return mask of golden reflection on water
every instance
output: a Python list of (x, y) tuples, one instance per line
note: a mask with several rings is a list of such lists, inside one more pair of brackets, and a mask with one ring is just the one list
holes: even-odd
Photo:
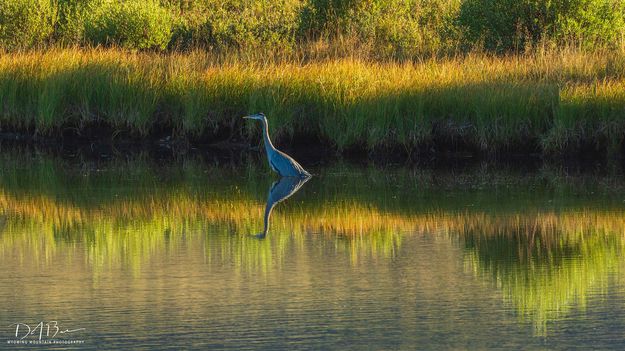
[[(463, 248), (466, 268), (477, 278), (494, 284), (501, 292), (505, 302), (512, 305), (520, 318), (532, 320), (537, 335), (546, 335), (548, 322), (562, 319), (573, 309), (583, 309), (590, 295), (606, 290), (612, 278), (622, 272), (625, 240), (625, 213), (623, 209), (589, 207), (555, 208), (524, 207), (521, 211), (495, 212), (476, 207), (428, 208), (410, 207), (410, 200), (396, 207), (372, 203), (355, 196), (338, 196), (307, 204), (304, 196), (294, 196), (272, 212), (270, 232), (263, 241), (254, 236), (265, 224), (266, 203), (259, 197), (244, 191), (234, 191), (229, 195), (198, 192), (197, 188), (180, 186), (173, 189), (137, 192), (120, 197), (107, 196), (87, 202), (48, 192), (18, 191), (6, 185), (0, 191), (0, 263), (28, 267), (32, 270), (62, 265), (93, 276), (95, 280), (113, 270), (127, 269), (135, 279), (141, 278), (142, 268), (178, 251), (203, 249), (204, 264), (231, 263), (235, 275), (254, 273), (270, 275), (288, 260), (296, 258), (305, 264), (313, 264), (309, 242), (345, 254), (354, 267), (372, 260), (389, 260), (395, 258), (407, 236), (432, 235), (456, 243)], [(76, 190), (88, 197), (92, 187), (84, 185)]]

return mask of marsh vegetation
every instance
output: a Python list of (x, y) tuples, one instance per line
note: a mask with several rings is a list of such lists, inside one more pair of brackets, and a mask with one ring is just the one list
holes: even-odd
[(352, 148), (368, 150), (398, 148), (407, 152), (448, 145), (479, 151), (528, 150), (532, 152), (559, 153), (586, 148), (600, 152), (619, 152), (622, 145), (625, 128), (623, 113), (625, 109), (625, 56), (615, 52), (553, 52), (501, 57), (477, 55), (412, 63), (375, 63), (353, 58), (309, 63), (219, 61), (203, 52), (179, 53), (165, 55), (109, 50), (56, 49), (52, 51), (16, 53), (0, 56), (0, 120), (4, 129), (30, 130), (43, 135), (57, 135), (67, 130), (99, 126), (136, 136), (171, 134), (209, 142), (232, 137), (250, 137), (254, 130), (243, 126), (240, 116), (262, 110), (269, 116), (272, 133), (278, 142), (293, 140), (296, 136), (321, 139), (338, 151)]
[(405, 1), (383, 0), (358, 1), (284, 0), (278, 2), (233, 0), (161, 1), (72, 1), (7, 0), (0, 5), (0, 113), (1, 129), (34, 135), (87, 135), (95, 129), (94, 138), (157, 136), (169, 135), (203, 143), (251, 137), (252, 130), (244, 128), (237, 117), (252, 112), (266, 112), (278, 141), (321, 140), (334, 150), (398, 150), (409, 153), (431, 150), (453, 150), (494, 153), (512, 151), (560, 154), (581, 151), (615, 155), (621, 152), (624, 135), (624, 4), (607, 0), (577, 1), (494, 1), (469, 0)]

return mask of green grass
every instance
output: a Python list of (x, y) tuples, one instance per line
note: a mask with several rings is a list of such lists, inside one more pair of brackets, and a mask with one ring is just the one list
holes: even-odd
[(529, 149), (549, 153), (567, 152), (585, 146), (601, 151), (616, 151), (623, 142), (625, 128), (625, 54), (617, 51), (585, 52), (577, 50), (565, 50), (501, 57), (477, 54), (445, 59), (429, 59), (414, 63), (378, 63), (356, 58), (298, 61), (296, 55), (286, 58), (214, 56), (203, 52), (160, 54), (136, 53), (115, 49), (97, 50), (57, 49), (52, 51), (11, 53), (0, 56), (0, 123), (3, 130), (20, 130), (55, 136), (67, 128), (79, 130), (91, 126), (100, 126), (141, 136), (169, 129), (174, 135), (211, 141), (224, 130), (256, 141), (258, 128), (241, 120), (243, 114), (263, 111), (269, 118), (272, 134), (278, 142), (288, 141), (297, 136), (308, 136), (327, 141), (338, 151), (353, 148), (368, 150), (395, 148), (410, 150), (448, 144), (485, 151)]

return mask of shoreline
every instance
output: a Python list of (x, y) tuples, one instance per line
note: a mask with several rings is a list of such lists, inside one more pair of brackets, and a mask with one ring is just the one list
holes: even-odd
[[(234, 142), (221, 141), (216, 143), (202, 142), (168, 136), (129, 137), (103, 138), (88, 138), (84, 136), (77, 138), (66, 137), (60, 139), (16, 133), (0, 132), (0, 154), (10, 152), (41, 154), (68, 160), (78, 160), (97, 163), (136, 157), (143, 157), (154, 162), (168, 164), (191, 158), (199, 158), (205, 162), (226, 165), (238, 165), (251, 162), (262, 165), (266, 162), (261, 140), (238, 140)], [(372, 151), (351, 149), (338, 152), (313, 142), (306, 144), (288, 144), (284, 143), (275, 143), (276, 147), (292, 156), (308, 168), (316, 168), (343, 162), (356, 166), (395, 167), (416, 167), (428, 169), (460, 169), (478, 167), (485, 165), (498, 165), (531, 173), (544, 166), (561, 168), (575, 172), (591, 172), (597, 169), (625, 169), (625, 157), (621, 154), (606, 154), (594, 152), (580, 153), (572, 155), (554, 155), (548, 156), (535, 152), (511, 152), (487, 153), (478, 151), (472, 152), (460, 149), (435, 150), (431, 148), (409, 153), (404, 150), (394, 152), (390, 149)]]

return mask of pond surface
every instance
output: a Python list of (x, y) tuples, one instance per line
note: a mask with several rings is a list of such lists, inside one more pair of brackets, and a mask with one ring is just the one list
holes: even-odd
[(158, 162), (139, 156), (122, 161), (84, 162), (31, 153), (0, 153), (0, 288), (0, 350), (21, 348), (13, 342), (44, 343), (54, 349), (479, 349), (621, 349), (625, 348), (625, 182), (619, 172), (568, 173), (558, 168), (543, 166), (528, 173), (485, 164), (461, 169), (431, 170), (414, 167), (358, 167), (338, 164), (311, 169), (316, 176), (306, 182), (280, 182), (259, 162), (219, 165), (192, 159)]

